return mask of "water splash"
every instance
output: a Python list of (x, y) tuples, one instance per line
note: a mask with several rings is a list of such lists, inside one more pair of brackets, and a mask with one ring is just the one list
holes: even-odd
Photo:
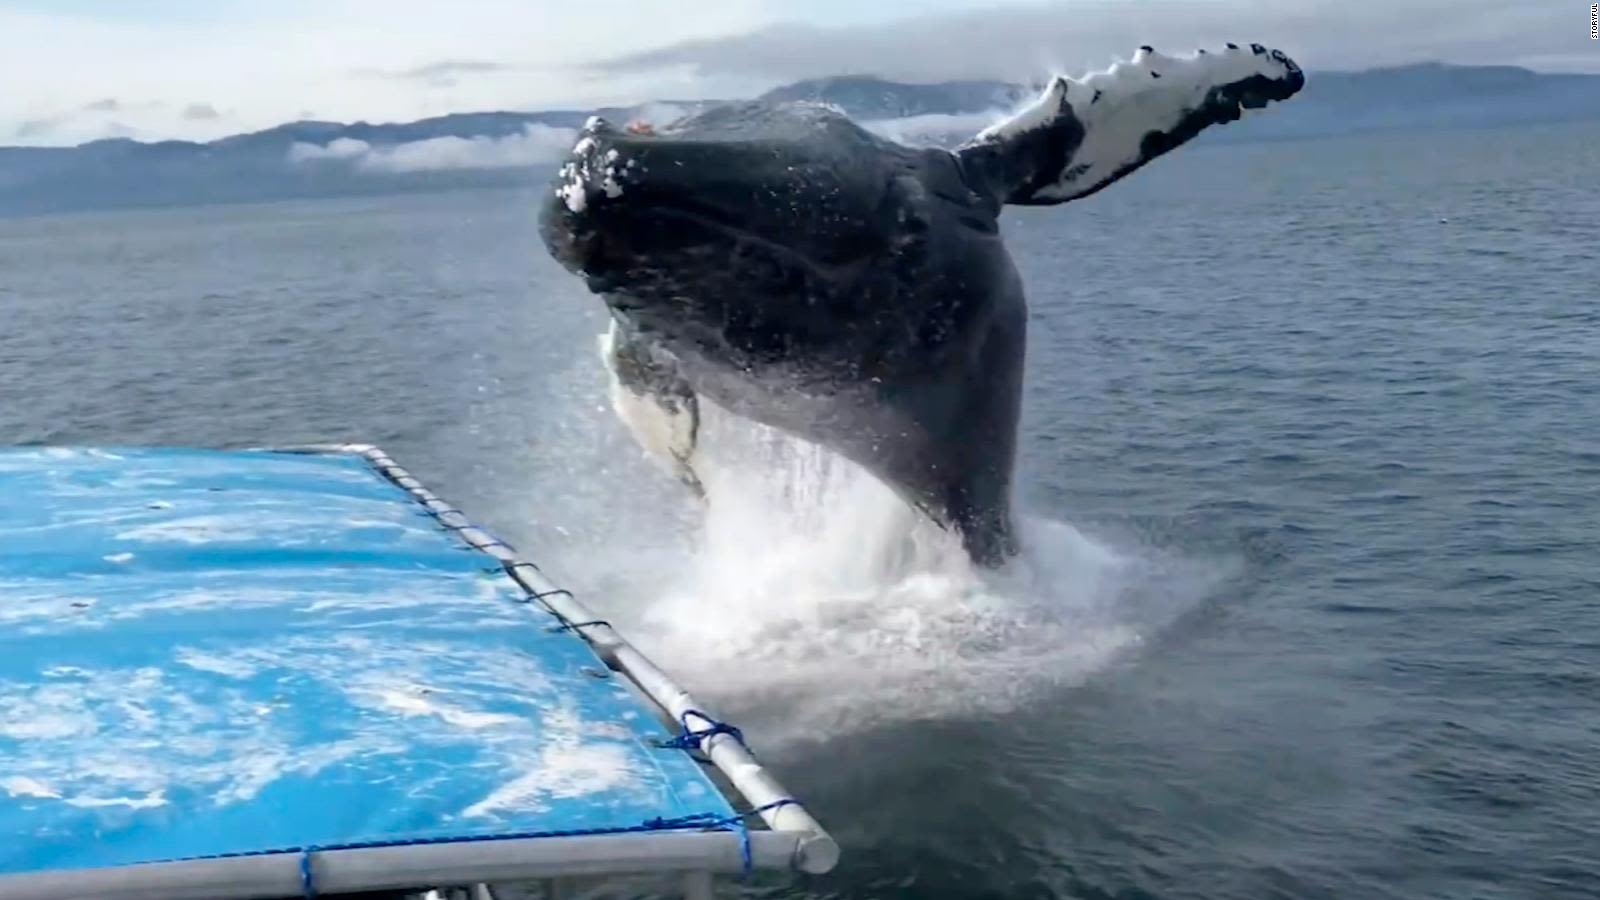
[(864, 470), (823, 449), (739, 420), (712, 417), (698, 463), (710, 497), (693, 557), (639, 609), (635, 638), (697, 691), (747, 718), (757, 715), (764, 735), (863, 728), (883, 721), (1004, 711), (1045, 689), (1078, 683), (1126, 653), (1205, 597), (1223, 575), (1222, 569), (1101, 542), (1062, 522), (1026, 517), (1022, 522), (1023, 556), (999, 573), (974, 570), (956, 537), (927, 521)]
[(586, 355), (553, 374), (547, 392), (556, 407), (539, 420), (540, 452), (516, 456), (529, 467), (502, 476), (535, 485), (514, 515), (536, 556), (707, 704), (761, 733), (764, 747), (810, 734), (865, 729), (886, 721), (999, 713), (1085, 679), (1144, 647), (1238, 571), (1240, 559), (1153, 549), (1135, 538), (1108, 538), (1051, 518), (1023, 515), (1018, 525), (1024, 553), (1001, 572), (973, 570), (956, 536), (928, 522), (865, 471), (831, 452), (723, 413), (707, 402), (695, 467), (710, 495), (706, 506), (647, 460), (605, 404), (600, 370)]

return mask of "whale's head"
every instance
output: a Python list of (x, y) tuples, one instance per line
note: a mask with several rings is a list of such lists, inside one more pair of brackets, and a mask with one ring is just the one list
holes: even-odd
[[(863, 316), (888, 315), (912, 307), (933, 255), (927, 252), (927, 236), (955, 234), (941, 223), (950, 216), (965, 216), (994, 238), (994, 213), (965, 208), (980, 199), (960, 185), (961, 170), (949, 152), (905, 148), (871, 134), (830, 106), (750, 103), (715, 108), (672, 126), (647, 133), (591, 118), (545, 197), (541, 233), (553, 256), (583, 280), (618, 315), (677, 349), (688, 343), (739, 366), (799, 359), (810, 363), (859, 357)], [(963, 251), (953, 247), (937, 260), (957, 260)], [(937, 188), (941, 178), (952, 183), (948, 191)]]
[(1245, 113), (1291, 97), (1304, 87), (1305, 75), (1283, 52), (1254, 43), (1246, 47), (1231, 43), (1220, 49), (1167, 57), (1145, 45), (1130, 59), (1077, 79), (1056, 76), (1036, 99), (1007, 120), (987, 129), (957, 151), (973, 179), (987, 183), (1007, 203), (1037, 205), (1062, 203), (1092, 194), (1199, 134), (1204, 128), (1237, 120)]

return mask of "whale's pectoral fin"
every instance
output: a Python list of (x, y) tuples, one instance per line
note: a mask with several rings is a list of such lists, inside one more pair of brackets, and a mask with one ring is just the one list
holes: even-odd
[(653, 457), (699, 496), (705, 497), (704, 486), (691, 465), (699, 431), (699, 409), (696, 395), (678, 371), (675, 362), (646, 339), (629, 332), (614, 319), (607, 333), (600, 336), (601, 357), (610, 376), (612, 406), (639, 444)]
[(1002, 202), (1029, 205), (1057, 204), (1092, 194), (1194, 137), (1207, 127), (1239, 119), (1243, 111), (1287, 99), (1303, 88), (1306, 79), (1298, 66), (1283, 53), (1254, 43), (1245, 49), (1231, 43), (1223, 50), (1171, 57), (1144, 46), (1131, 59), (1078, 79), (1055, 77), (1036, 101), (1009, 119), (982, 132), (956, 151), (971, 181), (987, 186)]

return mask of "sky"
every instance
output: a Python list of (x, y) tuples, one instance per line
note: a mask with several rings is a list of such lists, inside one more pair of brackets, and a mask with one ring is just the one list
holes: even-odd
[(1352, 68), (1427, 60), (1524, 65), (1538, 70), (1600, 72), (1600, 44), (1588, 40), (1589, 6), (1568, 0), (915, 0), (372, 0), (0, 0), (0, 144), (63, 145), (106, 137), (206, 140), (298, 119), (405, 121), (452, 112), (511, 109), (584, 108), (649, 100), (747, 96), (795, 78), (863, 72), (914, 81), (985, 77), (1031, 80), (1056, 70), (1072, 74), (1101, 67), (1145, 42), (1176, 52), (1232, 40), (1280, 46), (1308, 68)]

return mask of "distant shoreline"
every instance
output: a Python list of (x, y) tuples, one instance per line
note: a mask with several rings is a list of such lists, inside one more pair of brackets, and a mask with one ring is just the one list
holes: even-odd
[[(0, 147), (0, 216), (427, 191), (468, 187), (512, 187), (537, 183), (564, 152), (589, 111), (462, 113), (401, 124), (298, 122), (209, 142), (103, 140), (72, 147)], [(1458, 130), (1600, 121), (1600, 75), (1543, 74), (1512, 67), (1470, 67), (1424, 64), (1353, 72), (1311, 73), (1305, 93), (1269, 116), (1251, 117), (1204, 135), (1199, 145), (1328, 138), (1380, 132)], [(883, 126), (905, 121), (946, 133), (930, 135), (927, 143), (952, 143), (974, 132), (973, 120), (1011, 107), (1032, 93), (1015, 83), (974, 81), (910, 85), (861, 75), (798, 82), (767, 93), (766, 98), (814, 100), (836, 104), (858, 121)], [(622, 121), (647, 112), (671, 116), (710, 106), (710, 101), (657, 102), (597, 112)]]

